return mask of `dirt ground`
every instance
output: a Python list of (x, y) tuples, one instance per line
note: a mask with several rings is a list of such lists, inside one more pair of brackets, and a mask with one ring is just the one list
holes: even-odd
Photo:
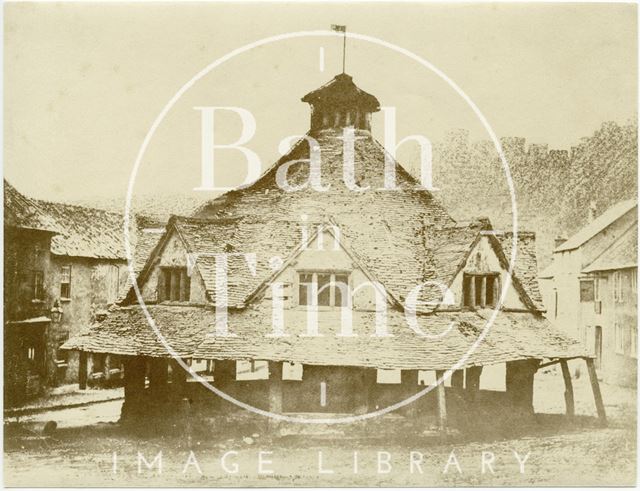
[[(563, 486), (632, 485), (636, 483), (636, 394), (634, 390), (602, 385), (609, 421), (607, 428), (599, 428), (593, 418), (581, 416), (571, 425), (559, 414), (564, 410), (562, 379), (554, 371), (536, 376), (535, 406), (537, 411), (557, 414), (540, 417), (530, 426), (506, 436), (496, 434), (435, 436), (404, 428), (394, 431), (394, 420), (353, 436), (324, 432), (320, 429), (305, 435), (271, 438), (261, 426), (237, 426), (231, 422), (193, 429), (191, 446), (181, 433), (166, 436), (134, 435), (114, 424), (120, 405), (118, 401), (102, 403), (91, 409), (76, 408), (37, 415), (5, 428), (4, 480), (6, 486), (289, 486)], [(584, 378), (575, 381), (577, 415), (594, 414), (593, 399)], [(45, 437), (40, 430), (49, 418), (61, 423), (53, 436)], [(145, 463), (151, 464), (161, 451), (151, 470)]]

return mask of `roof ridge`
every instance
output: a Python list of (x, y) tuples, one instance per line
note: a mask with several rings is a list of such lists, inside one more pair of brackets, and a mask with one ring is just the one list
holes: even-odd
[(88, 211), (97, 212), (101, 213), (122, 219), (124, 218), (124, 213), (120, 213), (102, 208), (92, 207), (82, 205), (59, 201), (55, 201), (33, 198), (29, 198), (41, 205), (45, 206), (62, 207), (69, 208), (80, 209)]

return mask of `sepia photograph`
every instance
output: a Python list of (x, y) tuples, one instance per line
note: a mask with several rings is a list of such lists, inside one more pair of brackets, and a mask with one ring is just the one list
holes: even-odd
[(638, 35), (636, 3), (484, 2), (342, 2), (8, 1), (3, 5), (3, 266), (3, 483), (4, 487), (123, 488), (635, 487), (637, 483)]

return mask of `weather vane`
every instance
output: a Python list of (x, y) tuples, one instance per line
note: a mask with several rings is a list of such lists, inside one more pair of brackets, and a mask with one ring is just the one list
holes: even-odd
[(346, 48), (346, 26), (344, 25), (338, 25), (332, 24), (331, 27), (332, 30), (338, 32), (342, 32), (343, 34), (343, 47), (342, 68), (343, 68), (342, 73), (345, 73)]

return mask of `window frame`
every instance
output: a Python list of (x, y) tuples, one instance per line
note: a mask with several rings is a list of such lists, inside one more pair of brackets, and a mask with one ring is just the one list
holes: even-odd
[[(63, 265), (60, 269), (60, 289), (59, 291), (61, 300), (66, 301), (71, 300), (71, 287), (72, 269), (72, 265)], [(66, 292), (62, 289), (66, 286)], [(64, 273), (66, 269), (69, 273)], [(62, 293), (66, 293), (66, 295)]]
[(33, 280), (32, 301), (37, 302), (43, 302), (45, 294), (44, 287), (44, 272), (40, 270), (33, 270)]
[(158, 303), (165, 302), (189, 302), (191, 295), (191, 277), (188, 273), (188, 268), (185, 266), (160, 266), (157, 290), (157, 299)]
[[(475, 310), (479, 308), (490, 308), (495, 309), (498, 303), (499, 293), (501, 290), (501, 272), (484, 272), (480, 273), (472, 272), (463, 272), (462, 285), (461, 307), (468, 309)], [(480, 304), (477, 303), (478, 294), (476, 290), (476, 283), (478, 278), (481, 278), (485, 285), (485, 299), (480, 298)], [(492, 278), (493, 283), (491, 288), (492, 302), (487, 302), (487, 295), (490, 290), (486, 287), (488, 278)], [(472, 289), (467, 289), (467, 284), (472, 285)], [(470, 295), (472, 298), (472, 302), (468, 302)]]
[[(579, 283), (580, 303), (590, 303), (596, 301), (595, 284), (595, 280), (592, 278), (580, 278)], [(586, 284), (587, 288), (583, 288)], [(585, 295), (586, 292), (590, 295)]]
[[(296, 273), (296, 305), (301, 308), (331, 309), (340, 308), (351, 308), (351, 272), (344, 270), (298, 270)], [(307, 303), (301, 303), (301, 288), (303, 284), (308, 285), (318, 284), (318, 275), (329, 275), (328, 290), (323, 291), (328, 291), (329, 305), (322, 305), (318, 303), (320, 296), (323, 292), (318, 291), (318, 287), (316, 285), (316, 303), (309, 303), (309, 299), (313, 300), (312, 292), (306, 291), (305, 296)], [(336, 305), (336, 277), (341, 276), (346, 277), (347, 296), (346, 301), (340, 297), (342, 301), (342, 305)], [(312, 275), (311, 283), (301, 281), (301, 275)], [(338, 289), (341, 296), (343, 291)]]
[(624, 276), (622, 270), (617, 270), (613, 272), (613, 299), (615, 303), (624, 303), (624, 281), (623, 283)]

